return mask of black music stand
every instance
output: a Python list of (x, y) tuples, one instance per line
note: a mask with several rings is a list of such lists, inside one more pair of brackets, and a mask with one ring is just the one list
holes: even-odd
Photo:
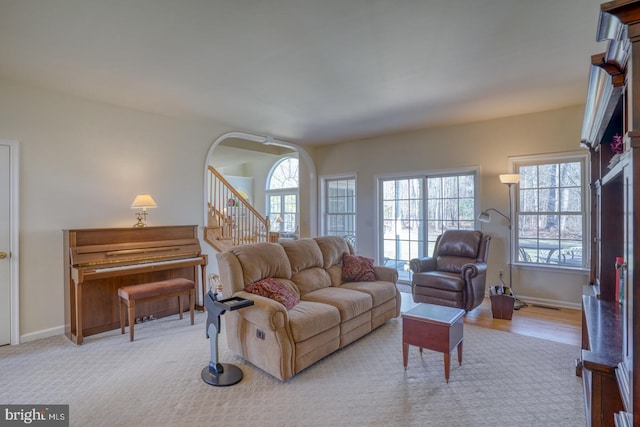
[(220, 332), (220, 316), (224, 314), (227, 310), (231, 311), (250, 306), (254, 304), (252, 300), (236, 297), (226, 299), (218, 300), (216, 294), (210, 289), (204, 299), (204, 304), (208, 313), (206, 328), (207, 337), (210, 341), (211, 355), (209, 364), (201, 372), (201, 377), (205, 383), (215, 386), (229, 386), (238, 383), (243, 378), (243, 374), (240, 368), (232, 364), (218, 362), (218, 335)]

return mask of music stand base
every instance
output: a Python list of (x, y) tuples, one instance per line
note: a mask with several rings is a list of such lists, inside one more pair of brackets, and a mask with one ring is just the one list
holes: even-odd
[(241, 369), (234, 365), (225, 363), (220, 363), (223, 367), (223, 372), (219, 373), (212, 372), (207, 365), (201, 372), (201, 376), (204, 382), (213, 386), (228, 386), (233, 385), (241, 381), (243, 377), (243, 373)]

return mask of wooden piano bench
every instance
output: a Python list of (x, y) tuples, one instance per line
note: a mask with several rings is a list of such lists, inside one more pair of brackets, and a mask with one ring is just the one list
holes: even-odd
[(195, 293), (196, 286), (194, 281), (183, 278), (176, 278), (166, 280), (135, 285), (126, 286), (118, 289), (118, 293), (120, 301), (119, 307), (120, 317), (121, 334), (125, 334), (125, 313), (124, 306), (126, 306), (128, 313), (128, 321), (130, 333), (130, 341), (134, 341), (135, 308), (136, 302), (146, 302), (154, 300), (176, 297), (178, 297), (179, 315), (181, 320), (183, 317), (183, 309), (182, 296), (188, 295), (191, 324), (192, 326), (194, 323)]

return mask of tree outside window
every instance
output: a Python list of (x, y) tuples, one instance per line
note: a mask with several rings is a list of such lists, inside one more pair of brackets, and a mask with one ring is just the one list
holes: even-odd
[(409, 261), (414, 258), (432, 255), (437, 237), (448, 229), (474, 229), (475, 225), (477, 172), (466, 172), (429, 175), (425, 176), (394, 178), (382, 178), (380, 182), (382, 204), (381, 245), (381, 256), (385, 265), (397, 269), (401, 280), (410, 280)]
[(584, 178), (585, 162), (584, 157), (573, 157), (564, 159), (545, 159), (533, 164), (516, 164), (516, 168), (520, 175), (520, 182), (518, 186), (518, 198), (515, 218), (517, 222), (516, 235), (517, 261), (523, 263), (554, 265), (564, 267), (585, 267), (587, 261), (585, 256), (585, 223)]

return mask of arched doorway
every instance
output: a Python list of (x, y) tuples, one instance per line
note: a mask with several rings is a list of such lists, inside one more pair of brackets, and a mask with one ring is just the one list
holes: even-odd
[[(299, 232), (301, 236), (315, 236), (318, 232), (317, 205), (317, 178), (315, 165), (310, 155), (304, 148), (292, 143), (258, 135), (242, 132), (228, 132), (217, 138), (212, 144), (207, 153), (204, 167), (205, 193), (203, 198), (204, 224), (207, 224), (208, 207), (207, 200), (209, 192), (208, 169), (210, 165), (218, 168), (227, 166), (232, 175), (245, 166), (238, 166), (242, 161), (261, 156), (281, 156), (290, 153), (295, 153), (300, 162), (299, 203)], [(254, 187), (253, 204), (261, 211), (265, 211), (264, 187), (258, 182)]]

